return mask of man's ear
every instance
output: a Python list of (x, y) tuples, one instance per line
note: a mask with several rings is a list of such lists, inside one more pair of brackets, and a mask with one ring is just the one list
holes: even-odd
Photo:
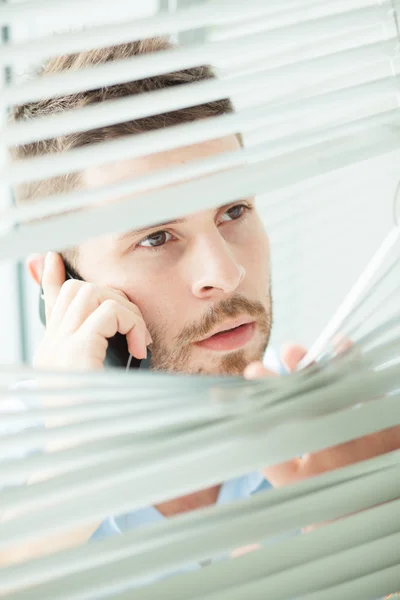
[(39, 285), (41, 284), (42, 274), (43, 274), (44, 266), (45, 255), (36, 254), (32, 254), (27, 258), (26, 262), (26, 266), (29, 274), (34, 281)]

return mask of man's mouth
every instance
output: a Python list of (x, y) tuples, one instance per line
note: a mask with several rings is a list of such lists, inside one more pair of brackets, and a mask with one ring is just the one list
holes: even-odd
[(226, 324), (222, 326), (212, 335), (205, 339), (195, 343), (195, 345), (206, 349), (223, 352), (236, 350), (246, 345), (253, 337), (256, 327), (255, 322), (247, 320), (241, 319), (236, 326), (235, 322), (230, 326)]

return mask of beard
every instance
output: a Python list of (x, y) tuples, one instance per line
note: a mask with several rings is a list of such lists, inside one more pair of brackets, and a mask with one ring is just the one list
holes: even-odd
[[(209, 308), (199, 322), (188, 324), (174, 340), (170, 346), (166, 344), (166, 333), (164, 328), (150, 328), (153, 343), (151, 347), (151, 369), (159, 371), (166, 371), (190, 374), (210, 374), (241, 375), (248, 364), (254, 361), (262, 360), (264, 353), (269, 341), (272, 325), (272, 302), (271, 293), (269, 293), (266, 304), (267, 308), (260, 301), (251, 301), (240, 295), (236, 295)], [(244, 315), (252, 317), (257, 324), (260, 337), (259, 343), (251, 349), (246, 347), (219, 357), (217, 354), (204, 360), (204, 364), (199, 364), (199, 358), (194, 356), (193, 342), (207, 337), (220, 324), (228, 318), (236, 318)]]

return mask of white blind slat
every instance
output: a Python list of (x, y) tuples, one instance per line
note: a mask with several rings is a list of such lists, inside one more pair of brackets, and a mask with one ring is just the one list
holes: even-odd
[[(168, 188), (132, 198), (128, 198), (96, 209), (98, 219), (93, 219), (93, 212), (74, 212), (58, 217), (54, 217), (48, 222), (44, 221), (28, 225), (21, 229), (10, 232), (0, 237), (0, 259), (15, 257), (22, 258), (31, 252), (46, 251), (50, 248), (61, 249), (87, 239), (90, 231), (93, 236), (111, 232), (126, 231), (127, 223), (134, 223), (138, 228), (154, 223), (154, 214), (158, 214), (158, 220), (165, 221), (182, 216), (182, 206), (186, 206), (184, 199), (190, 197), (192, 211), (204, 209), (256, 193), (266, 193), (312, 177), (316, 177), (345, 165), (395, 151), (398, 147), (398, 137), (396, 132), (384, 129), (378, 129), (365, 134), (316, 145), (307, 151), (303, 149), (279, 157), (273, 160), (263, 160), (263, 152), (257, 153), (259, 162), (212, 175), (202, 179), (178, 184), (172, 189)], [(123, 211), (115, 211), (116, 205), (123, 207)], [(269, 147), (265, 153), (270, 154)], [(61, 223), (61, 229), (56, 224)]]
[[(248, 574), (242, 571), (242, 580), (237, 583), (234, 589), (241, 585), (248, 590), (242, 589), (240, 596), (245, 598), (246, 591), (253, 597), (264, 597), (253, 594), (255, 589), (263, 590), (265, 598), (265, 590), (278, 590), (279, 598), (286, 598), (297, 585), (297, 593), (305, 592), (345, 581), (351, 577), (356, 578), (372, 571), (392, 565), (399, 559), (398, 545), (400, 540), (400, 533), (393, 534), (353, 548), (342, 548), (340, 554), (321, 557), (278, 574), (259, 577), (257, 583), (248, 579)], [(77, 593), (84, 598), (90, 598), (96, 593), (114, 593), (125, 586), (137, 583), (153, 576), (167, 575), (168, 571), (188, 563), (189, 557), (182, 556), (181, 563), (177, 563), (169, 553), (166, 559), (164, 547), (159, 558), (160, 565), (158, 569), (148, 567), (150, 560), (144, 556), (135, 557), (133, 566), (131, 557), (97, 571), (75, 575), (72, 581), (70, 577), (42, 587), (22, 596), (25, 600), (36, 598), (38, 593), (53, 593), (58, 590), (60, 600), (66, 600)], [(188, 579), (185, 598), (202, 597), (210, 597), (200, 595)], [(200, 539), (195, 556), (205, 560), (209, 557), (210, 547), (202, 549)], [(221, 596), (228, 598), (232, 591), (232, 583), (225, 578), (226, 593)], [(215, 580), (215, 587), (222, 587), (223, 580)], [(177, 551), (182, 555), (182, 541)], [(209, 595), (214, 598), (215, 591)]]
[[(60, 600), (79, 590), (85, 598), (99, 590), (115, 591), (113, 573), (119, 583), (134, 583), (150, 576), (159, 575), (186, 565), (223, 553), (237, 545), (245, 544), (299, 528), (313, 519), (318, 522), (347, 514), (358, 501), (363, 509), (373, 505), (385, 498), (392, 498), (396, 488), (393, 484), (395, 472), (388, 470), (362, 479), (346, 482), (334, 488), (329, 488), (296, 499), (290, 503), (279, 503), (268, 507), (268, 499), (272, 499), (273, 492), (263, 493), (259, 498), (263, 503), (258, 510), (251, 510), (252, 499), (244, 502), (233, 511), (228, 521), (224, 516), (224, 510), (219, 507), (212, 513), (212, 520), (206, 517), (195, 527), (179, 528), (179, 518), (176, 523), (177, 536), (172, 531), (165, 537), (162, 532), (167, 528), (161, 525), (158, 537), (154, 526), (140, 544), (140, 532), (128, 534), (127, 542), (122, 541), (114, 551), (114, 559), (104, 557), (101, 571), (92, 571), (96, 579), (90, 579), (91, 572), (79, 568), (79, 563), (70, 565), (73, 572), (77, 567), (81, 574), (45, 585), (32, 593), (45, 597), (58, 585)], [(357, 553), (357, 547), (369, 538), (371, 545), (380, 543), (379, 539), (395, 531), (386, 525), (379, 531), (357, 536), (353, 548)], [(313, 560), (334, 554), (334, 549), (325, 543)], [(264, 562), (263, 576), (269, 573), (273, 574), (278, 561)], [(322, 538), (334, 536), (333, 528), (343, 529), (340, 523), (329, 527)], [(310, 556), (308, 562), (304, 557), (299, 561), (303, 569), (311, 568), (313, 561)], [(301, 542), (296, 540), (286, 545), (301, 546)], [(390, 504), (388, 509), (392, 514), (397, 505)], [(165, 550), (168, 546), (168, 559), (165, 558)], [(223, 577), (218, 586), (223, 587), (224, 581)], [(377, 493), (378, 489), (385, 489), (384, 493)], [(137, 545), (131, 544), (136, 536)], [(28, 591), (26, 599), (33, 597)], [(263, 552), (268, 556), (272, 549)], [(211, 530), (215, 536), (215, 541), (210, 534)], [(341, 545), (343, 550), (344, 540), (342, 536)], [(188, 596), (191, 588), (189, 579)]]
[[(318, 85), (327, 84), (329, 93), (340, 93), (341, 88), (347, 88), (346, 81), (341, 82), (341, 76), (350, 70), (356, 80), (358, 67), (364, 72), (369, 60), (379, 59), (379, 54), (375, 55), (375, 48), (368, 47), (321, 57), (258, 73), (229, 78), (181, 85), (177, 88), (146, 93), (136, 97), (105, 101), (98, 104), (70, 110), (63, 113), (10, 124), (3, 130), (4, 142), (9, 145), (15, 145), (75, 132), (141, 118), (231, 96), (244, 91), (261, 91), (264, 105), (274, 103), (291, 93), (299, 102), (305, 94), (311, 103), (315, 98), (310, 97), (314, 93), (318, 97), (323, 95), (324, 89), (318, 90)], [(347, 90), (350, 101), (355, 102), (361, 90), (364, 92), (362, 103), (368, 104), (374, 99), (369, 96), (381, 92), (381, 103), (392, 100), (392, 106), (398, 106), (397, 96), (399, 88), (396, 78), (392, 75), (388, 56), (386, 56), (382, 78), (376, 77), (375, 71), (369, 72), (366, 77), (362, 75), (356, 85)], [(361, 87), (362, 83), (371, 85), (370, 93)], [(339, 106), (335, 105), (335, 112), (339, 111)], [(342, 106), (340, 110), (345, 112), (346, 108)]]
[[(178, 32), (193, 27), (199, 27), (216, 22), (216, 12), (223, 18), (231, 17), (235, 14), (242, 16), (240, 6), (229, 3), (223, 3), (219, 0), (218, 3), (190, 7), (170, 15), (157, 16), (128, 23), (95, 28), (44, 38), (30, 42), (10, 44), (1, 50), (0, 65), (7, 65), (27, 59), (39, 61), (54, 55), (80, 52), (164, 34), (170, 31)], [(308, 23), (307, 27), (295, 25), (275, 29), (265, 40), (265, 44), (270, 43), (272, 51), (294, 49), (296, 44), (307, 43), (310, 38), (316, 42), (331, 37), (342, 36), (344, 31), (350, 32), (375, 27), (378, 39), (386, 39), (396, 35), (392, 12), (386, 10), (390, 3), (386, 0), (384, 6), (373, 6), (349, 12), (345, 15), (336, 15)], [(248, 9), (262, 10), (264, 5), (255, 0), (247, 5)]]
[[(44, 579), (50, 579), (102, 565), (132, 554), (138, 554), (147, 549), (157, 548), (160, 544), (169, 544), (177, 534), (187, 531), (194, 534), (219, 526), (233, 518), (259, 513), (261, 509), (276, 506), (282, 506), (289, 501), (323, 489), (327, 489), (342, 482), (398, 464), (399, 451), (325, 473), (317, 477), (267, 493), (255, 495), (248, 499), (225, 505), (209, 507), (203, 510), (183, 514), (172, 520), (166, 520), (162, 524), (135, 531), (127, 532), (123, 538), (118, 537), (106, 539), (101, 543), (91, 547), (90, 554), (85, 547), (72, 548), (57, 555), (46, 556), (36, 561), (26, 563), (23, 567), (11, 567), (4, 572), (0, 583), (0, 590), (4, 591), (8, 589), (29, 583), (36, 583)], [(399, 501), (374, 508), (372, 511), (358, 513), (352, 521), (368, 520), (372, 519), (371, 527), (355, 529), (359, 534), (363, 531), (373, 539), (374, 531), (384, 536), (384, 530), (380, 524), (377, 531), (373, 524), (374, 519), (373, 515), (383, 513), (397, 514)], [(301, 546), (309, 543), (309, 537), (302, 536), (293, 543)], [(321, 528), (312, 534), (318, 537), (327, 535), (327, 529)], [(235, 538), (246, 544), (253, 537), (247, 538), (244, 530), (243, 537)], [(176, 586), (176, 580), (163, 582), (169, 588)], [(275, 559), (279, 560), (279, 548), (274, 547)], [(296, 552), (297, 560), (304, 555)], [(377, 515), (378, 523), (382, 520)], [(386, 519), (384, 523), (391, 522)]]
[[(240, 40), (240, 45), (237, 41), (215, 42), (158, 52), (153, 55), (146, 55), (115, 61), (111, 64), (97, 65), (80, 69), (74, 72), (47, 75), (42, 77), (39, 87), (36, 80), (7, 86), (2, 95), (2, 103), (6, 105), (30, 102), (55, 96), (76, 93), (108, 85), (115, 85), (131, 80), (133, 72), (136, 80), (209, 63), (218, 64), (221, 59), (237, 62), (245, 60), (254, 64), (255, 54), (259, 56), (265, 53), (265, 35), (263, 33), (246, 37)], [(357, 65), (356, 59), (366, 63), (386, 59), (396, 54), (397, 40), (392, 40), (363, 43), (347, 49), (347, 57), (353, 68)], [(348, 45), (354, 46), (354, 36), (348, 39)], [(341, 67), (345, 69), (346, 55), (342, 54), (343, 58)], [(265, 56), (263, 56), (263, 70), (266, 70)], [(342, 43), (343, 48), (337, 51), (346, 51), (346, 44)], [(252, 64), (246, 66), (251, 71)]]
[[(222, 433), (221, 426), (209, 428), (205, 434), (200, 433), (189, 435), (186, 444), (179, 438), (176, 450), (168, 453), (164, 443), (158, 452), (160, 457), (153, 456), (154, 452), (150, 451), (136, 464), (134, 460), (124, 467), (122, 478), (120, 473), (113, 473), (106, 483), (113, 484), (105, 497), (92, 487), (83, 497), (63, 499), (54, 506), (47, 507), (45, 513), (40, 509), (19, 516), (18, 520), (2, 524), (3, 538), (0, 542), (0, 549), (11, 543), (30, 539), (50, 533), (59, 534), (73, 527), (105, 518), (110, 514), (121, 514), (139, 507), (161, 502), (169, 498), (180, 497), (198, 489), (203, 489), (246, 472), (265, 466), (266, 461), (273, 464), (310, 452), (345, 442), (400, 423), (400, 411), (397, 397), (393, 396), (364, 404), (356, 410), (346, 411), (345, 421), (341, 412), (303, 422), (300, 429), (297, 423), (289, 423), (275, 430), (270, 428), (268, 436), (264, 433), (267, 422), (261, 415), (252, 418), (258, 429), (252, 428), (251, 438), (245, 433), (249, 431), (248, 419), (242, 419), (238, 425), (229, 424), (228, 431)], [(235, 451), (237, 442), (243, 435), (246, 441), (239, 456)], [(100, 485), (100, 489), (106, 485), (105, 477)], [(208, 467), (213, 464), (212, 473)]]
[[(278, 540), (244, 556), (235, 561), (233, 570), (231, 561), (224, 561), (209, 566), (206, 571), (202, 570), (181, 575), (143, 589), (134, 590), (140, 600), (149, 600), (158, 593), (163, 593), (163, 597), (184, 600), (189, 597), (203, 597), (207, 594), (242, 585), (247, 582), (255, 581), (272, 574), (282, 572), (290, 579), (290, 569), (348, 549), (368, 541), (374, 541), (385, 536), (385, 531), (377, 527), (377, 518), (381, 524), (384, 518), (380, 512), (383, 507), (377, 507), (333, 524), (327, 524), (305, 535)], [(391, 511), (396, 510), (396, 501), (387, 506)], [(386, 531), (390, 534), (394, 531), (388, 526)], [(267, 583), (263, 590), (269, 589)], [(300, 579), (307, 581), (306, 576)], [(314, 577), (310, 577), (311, 583)]]
[[(101, 14), (101, 9), (106, 7), (99, 7), (96, 0), (59, 0), (55, 3), (51, 0), (29, 0), (29, 2), (15, 3), (2, 6), (0, 13), (0, 24), (7, 25), (43, 15), (49, 18), (54, 18), (56, 23), (61, 22), (64, 16), (69, 20), (74, 14), (79, 25), (86, 16), (91, 17), (95, 7)], [(205, 24), (209, 22), (229, 22), (233, 23), (243, 20), (243, 13), (240, 8), (233, 6), (226, 0), (210, 0), (206, 7), (198, 6), (192, 6), (180, 12), (202, 16), (206, 19)], [(249, 6), (253, 14), (266, 15), (291, 11), (302, 7), (306, 8), (315, 3), (316, 0), (283, 0), (278, 7), (271, 3), (261, 5), (255, 0), (250, 0)], [(127, 0), (116, 0), (118, 4), (112, 3), (115, 10), (120, 9), (124, 16), (132, 3)], [(377, 0), (347, 0), (352, 7), (363, 7), (375, 4)], [(127, 14), (137, 17), (137, 9)], [(167, 19), (169, 13), (163, 13), (162, 18)], [(109, 7), (103, 12), (107, 14)], [(211, 15), (209, 13), (214, 9)]]

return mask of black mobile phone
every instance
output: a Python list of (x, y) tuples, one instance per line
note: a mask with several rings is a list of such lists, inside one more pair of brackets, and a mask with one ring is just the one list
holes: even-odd
[[(118, 333), (108, 340), (108, 346), (104, 363), (105, 367), (120, 367), (126, 369), (130, 369), (149, 368), (151, 357), (150, 351), (148, 349), (146, 359), (138, 359), (132, 356), (129, 352), (126, 336)], [(46, 320), (44, 296), (42, 287), (40, 287), (39, 302), (39, 313), (40, 319), (43, 325), (46, 326)], [(82, 280), (82, 278), (69, 267), (65, 266), (67, 279), (75, 279)]]

